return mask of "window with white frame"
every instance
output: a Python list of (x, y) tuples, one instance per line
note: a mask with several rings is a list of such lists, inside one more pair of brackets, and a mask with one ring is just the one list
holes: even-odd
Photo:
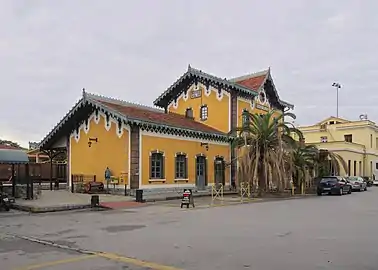
[(208, 109), (207, 105), (202, 105), (200, 109), (200, 119), (203, 120), (207, 120), (208, 116)]
[(164, 179), (164, 157), (163, 153), (159, 152), (152, 152), (150, 158), (150, 179)]
[(175, 160), (175, 179), (186, 179), (187, 177), (187, 158), (186, 154), (177, 154)]

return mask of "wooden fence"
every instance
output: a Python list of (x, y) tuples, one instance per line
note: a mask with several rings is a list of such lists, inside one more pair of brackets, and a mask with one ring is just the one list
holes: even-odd
[[(32, 179), (36, 182), (50, 182), (50, 178), (51, 164), (49, 163), (29, 163), (29, 174)], [(52, 164), (52, 179), (54, 182), (58, 181), (61, 183), (67, 183), (68, 180), (67, 175), (67, 164)], [(0, 181), (5, 182), (9, 181), (12, 175), (12, 165), (4, 164), (0, 164)], [(17, 165), (14, 165), (14, 169), (17, 182), (22, 183), (26, 178), (25, 171), (25, 164), (21, 164)]]

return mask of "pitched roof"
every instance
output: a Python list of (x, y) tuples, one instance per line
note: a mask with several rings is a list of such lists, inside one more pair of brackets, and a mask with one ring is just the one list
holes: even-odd
[(229, 80), (244, 86), (252, 90), (257, 92), (264, 84), (269, 74), (269, 69), (266, 70), (239, 77), (231, 79)]
[(137, 124), (141, 129), (149, 130), (152, 128), (156, 128), (163, 130), (169, 134), (184, 134), (185, 136), (199, 138), (204, 136), (211, 140), (229, 141), (229, 138), (227, 134), (218, 130), (201, 123), (185, 117), (185, 116), (173, 113), (165, 113), (163, 110), (143, 105), (128, 102), (121, 100), (93, 94), (83, 91), (83, 96), (63, 118), (42, 140), (39, 144), (40, 149), (44, 149), (46, 146), (51, 144), (57, 137), (66, 136), (68, 132), (72, 132), (78, 122), (86, 120), (79, 117), (75, 117), (79, 111), (85, 111), (84, 114), (89, 113), (95, 109), (97, 109), (107, 113), (112, 117), (129, 124)]
[(179, 86), (183, 83), (188, 82), (195, 78), (204, 80), (210, 83), (213, 83), (227, 89), (230, 88), (235, 90), (241, 93), (249, 95), (257, 95), (251, 92), (249, 88), (234, 82), (225, 78), (216, 77), (216, 76), (206, 73), (201, 70), (193, 68), (189, 64), (188, 70), (169, 87), (153, 102), (155, 106), (163, 107), (162, 100), (171, 94), (174, 89), (179, 88), (180, 92), (183, 88)]
[(185, 90), (183, 86), (182, 88), (182, 84), (189, 83), (194, 79), (201, 79), (207, 82), (211, 83), (218, 85), (227, 89), (232, 89), (244, 95), (252, 96), (256, 96), (258, 91), (263, 87), (265, 83), (268, 79), (272, 82), (273, 90), (279, 104), (285, 107), (293, 108), (295, 107), (291, 104), (281, 100), (275, 88), (273, 81), (271, 77), (270, 68), (266, 70), (255, 73), (250, 74), (243, 76), (230, 79), (222, 78), (209, 74), (197, 69), (193, 68), (189, 65), (188, 70), (165, 91), (153, 102), (155, 106), (163, 107), (167, 99), (172, 99), (173, 96), (178, 94)]
[(137, 120), (144, 121), (157, 124), (162, 125), (187, 129), (200, 131), (209, 133), (226, 134), (218, 130), (182, 115), (174, 113), (165, 113), (164, 111), (153, 108), (146, 108), (146, 106), (137, 106), (136, 104), (132, 105), (126, 103), (124, 104), (115, 103), (107, 101), (96, 99), (99, 102), (109, 108), (129, 118)]

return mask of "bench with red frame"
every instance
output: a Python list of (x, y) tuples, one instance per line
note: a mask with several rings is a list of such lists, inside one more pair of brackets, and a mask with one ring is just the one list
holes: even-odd
[(104, 190), (104, 184), (101, 182), (95, 182), (94, 181), (87, 183), (85, 186), (85, 192), (88, 193), (99, 192), (103, 192)]

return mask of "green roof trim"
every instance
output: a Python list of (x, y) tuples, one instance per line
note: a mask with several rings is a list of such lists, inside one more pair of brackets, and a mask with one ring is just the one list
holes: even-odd
[(26, 152), (24, 150), (12, 149), (0, 149), (0, 164), (25, 164), (29, 162), (28, 156)]
[[(212, 81), (218, 84), (222, 87), (228, 88), (234, 89), (240, 93), (247, 95), (257, 96), (259, 93), (254, 91), (249, 88), (237, 83), (235, 78), (229, 80), (220, 78), (197, 69), (193, 68), (189, 64), (188, 70), (167, 89), (153, 102), (154, 106), (163, 107), (161, 102), (165, 97), (169, 95), (174, 88), (178, 86), (186, 79), (190, 77), (195, 77), (203, 79)], [(274, 85), (270, 72), (270, 68), (264, 72), (266, 73), (266, 77), (265, 82), (268, 78), (272, 82), (274, 91), (278, 101), (280, 105), (293, 109), (294, 105), (281, 100), (278, 95), (277, 91)]]
[(160, 101), (166, 97), (171, 91), (186, 79), (190, 77), (195, 77), (203, 79), (212, 81), (218, 84), (222, 87), (225, 87), (226, 89), (229, 88), (235, 89), (235, 90), (248, 95), (256, 96), (257, 94), (248, 88), (238, 84), (229, 80), (214, 76), (197, 69), (193, 68), (189, 65), (187, 71), (178, 79), (166, 90), (155, 100), (153, 104), (156, 106), (160, 106)]
[(133, 124), (138, 125), (141, 129), (146, 130), (153, 130), (163, 131), (172, 134), (180, 135), (197, 138), (205, 138), (210, 140), (226, 142), (230, 141), (228, 134), (222, 133), (209, 133), (188, 128), (184, 128), (173, 126), (167, 125), (163, 125), (159, 123), (152, 122), (141, 119), (132, 118), (122, 114), (96, 100), (96, 95), (91, 94), (83, 92), (83, 98), (78, 101), (74, 106), (62, 119), (42, 140), (39, 144), (39, 148), (43, 149), (46, 144), (61, 130), (66, 123), (72, 119), (72, 118), (79, 110), (87, 105), (91, 105), (96, 109), (108, 113), (110, 117), (121, 120), (124, 124)]

